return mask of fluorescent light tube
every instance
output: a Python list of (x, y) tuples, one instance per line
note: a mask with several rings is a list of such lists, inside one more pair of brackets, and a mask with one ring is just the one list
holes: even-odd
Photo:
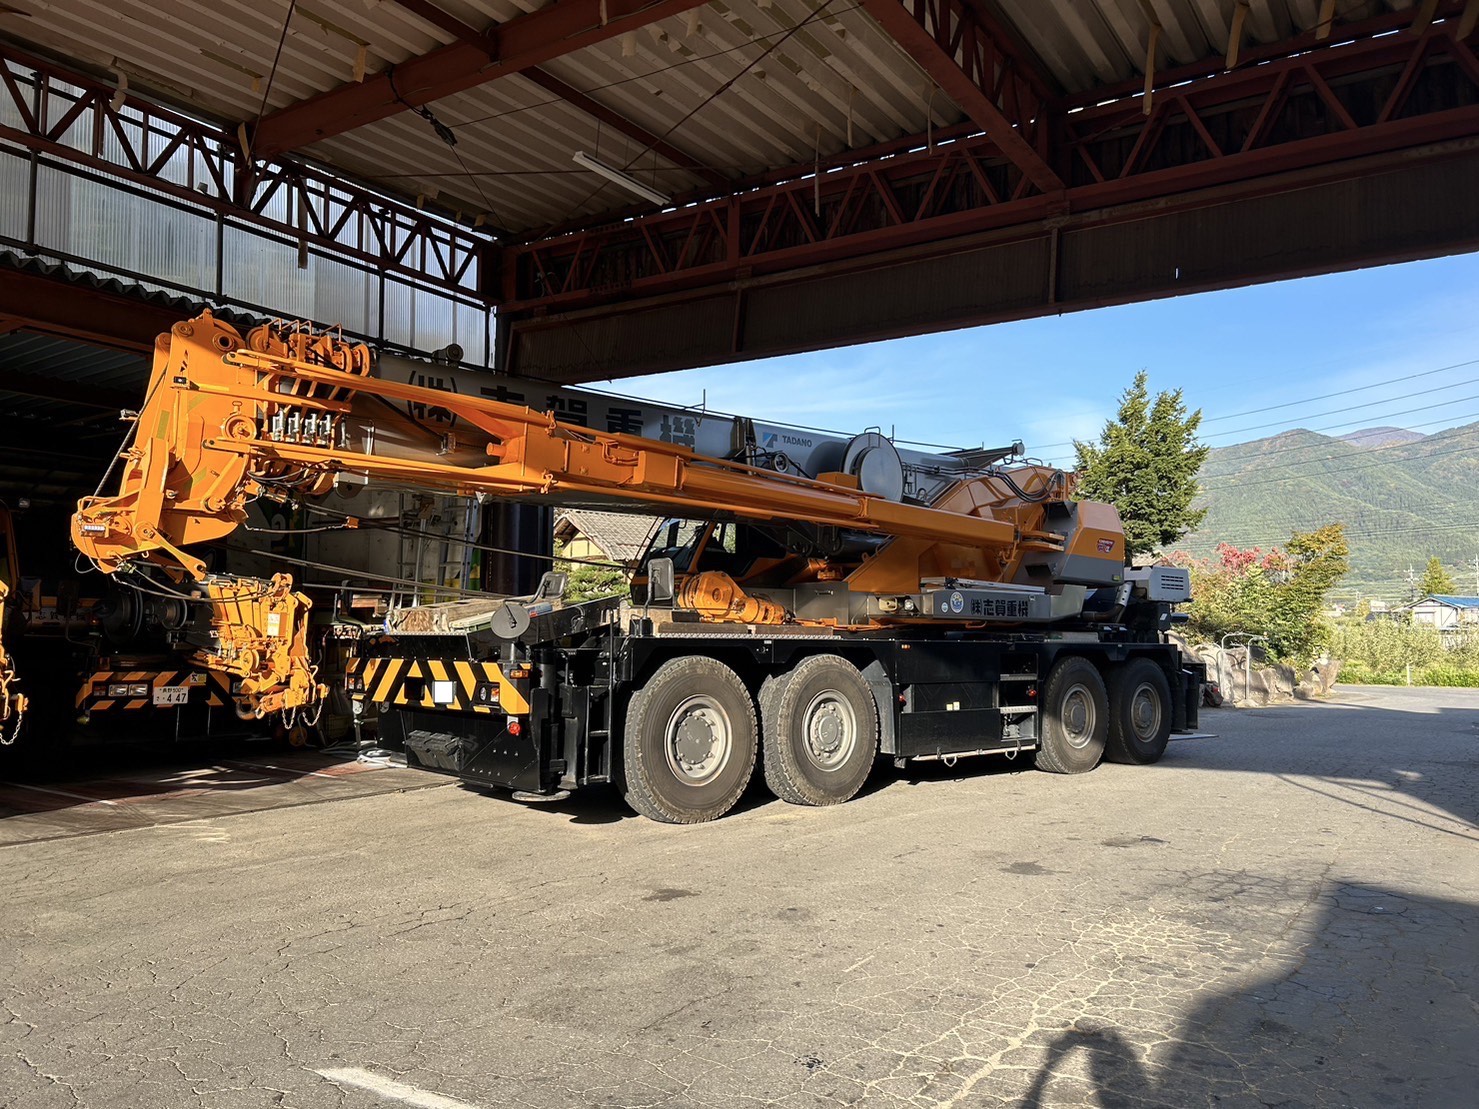
[(603, 163), (588, 155), (583, 151), (576, 151), (572, 159), (576, 164), (597, 174), (637, 195), (659, 206), (667, 206), (672, 198), (644, 184), (627, 174)]

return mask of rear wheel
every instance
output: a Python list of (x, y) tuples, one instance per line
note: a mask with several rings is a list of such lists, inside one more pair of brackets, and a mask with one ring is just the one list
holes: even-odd
[(837, 804), (852, 798), (867, 780), (877, 752), (879, 728), (877, 709), (871, 690), (856, 667), (837, 655), (818, 655), (805, 659), (788, 673), (768, 679), (760, 691), (765, 781), (777, 798), (790, 803), (817, 806)]
[(1133, 659), (1112, 673), (1109, 685), (1110, 722), (1105, 757), (1114, 763), (1149, 764), (1159, 760), (1167, 748), (1172, 722), (1172, 711), (1169, 683), (1163, 670), (1149, 659)]
[(1035, 758), (1037, 768), (1054, 773), (1067, 774), (1085, 773), (1095, 768), (1103, 756), (1108, 732), (1109, 706), (1104, 680), (1095, 666), (1084, 657), (1068, 656), (1059, 659), (1052, 668), (1043, 689), (1039, 746)]
[(670, 823), (696, 823), (717, 819), (733, 807), (749, 783), (755, 765), (757, 742), (756, 716), (749, 691), (732, 668), (712, 659), (692, 656), (664, 662), (629, 702), (623, 741), (624, 798), (634, 810), (652, 819)]

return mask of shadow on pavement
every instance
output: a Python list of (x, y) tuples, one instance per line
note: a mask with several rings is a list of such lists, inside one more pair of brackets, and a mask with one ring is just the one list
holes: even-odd
[(354, 770), (354, 760), (305, 749), (293, 749), (267, 742), (236, 739), (160, 748), (137, 746), (71, 751), (50, 760), (30, 760), (22, 764), (0, 763), (0, 819), (17, 814), (33, 815), (93, 803), (116, 804), (138, 799), (166, 798), (172, 795), (246, 791)]
[(1263, 1105), (1472, 1106), (1479, 1072), (1479, 1019), (1475, 937), (1479, 935), (1479, 907), (1356, 885), (1339, 885), (1327, 890), (1313, 934), (1287, 954), (1288, 973), (1258, 980), (1235, 994), (1211, 996), (1196, 1008), (1175, 1037), (1143, 1049), (1134, 1043), (1135, 1030), (1086, 1020), (1057, 1035), (1020, 1106), (1039, 1109), (1061, 1103), (1050, 1097), (1053, 1078), (1073, 1072), (1077, 1089), (1083, 1069), (1102, 1109), (1209, 1105)]

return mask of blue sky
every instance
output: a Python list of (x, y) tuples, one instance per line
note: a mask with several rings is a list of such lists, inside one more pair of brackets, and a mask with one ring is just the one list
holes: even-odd
[[(760, 418), (846, 431), (877, 425), (903, 439), (962, 446), (1002, 444), (1021, 437), (1035, 456), (1070, 462), (1070, 439), (1095, 436), (1137, 370), (1148, 370), (1152, 390), (1183, 388), (1188, 407), (1204, 409), (1203, 440), (1219, 447), (1300, 426), (1333, 434), (1388, 424), (1430, 432), (1479, 418), (1479, 253), (1044, 318), (616, 382), (609, 389), (676, 403), (699, 404)], [(1417, 374), (1419, 379), (1243, 416), (1237, 415)], [(1475, 364), (1438, 373), (1427, 372), (1472, 360)]]

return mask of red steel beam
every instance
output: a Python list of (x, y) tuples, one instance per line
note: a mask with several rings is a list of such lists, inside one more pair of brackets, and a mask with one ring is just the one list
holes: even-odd
[(351, 82), (267, 114), (255, 129), (251, 145), (256, 158), (272, 157), (512, 74), (523, 72), (551, 60), (703, 5), (708, 0), (560, 0), (546, 7), (487, 29), (472, 40), (455, 42), (410, 59), (361, 82)]
[[(609, 301), (679, 294), (761, 274), (781, 273), (989, 231), (1037, 227), (1040, 221), (1147, 202), (1170, 204), (1180, 195), (1226, 187), (1246, 191), (1293, 172), (1324, 170), (1339, 176), (1341, 161), (1457, 142), (1479, 142), (1479, 57), (1450, 20), (1419, 35), (1379, 35), (1326, 52), (1305, 52), (1162, 92), (1148, 120), (1135, 100), (1071, 114), (1063, 127), (1066, 150), (1090, 169), (1064, 192), (1035, 195), (1008, 191), (995, 145), (982, 135), (782, 183), (737, 196), (507, 248), (504, 254), (503, 311), (509, 320), (545, 311), (575, 311)], [(1420, 72), (1429, 86), (1418, 92)]]
[[(478, 287), (490, 241), (486, 235), (308, 165), (287, 160), (253, 164), (244, 157), (232, 133), (130, 95), (116, 106), (116, 87), (0, 42), (0, 114), (15, 119), (15, 125), (0, 123), (0, 140), (48, 157), (149, 188), (178, 202), (311, 245), (315, 249), (470, 295)], [(178, 172), (182, 163), (192, 176), (182, 181)]]
[[(644, 150), (651, 151), (673, 164), (688, 170), (714, 186), (727, 187), (730, 182), (724, 175), (703, 165), (699, 159), (675, 146), (656, 134), (540, 67), (534, 67), (524, 72), (525, 77), (560, 99), (621, 134), (641, 144)], [(392, 0), (397, 4), (461, 41), (476, 42), (480, 36), (479, 31), (425, 0)]]
[(862, 5), (881, 26), (967, 114), (1041, 192), (1061, 191), (1064, 183), (1027, 136), (1045, 133), (1046, 100), (1032, 75), (1031, 66), (1018, 59), (1004, 36), (994, 32), (967, 0), (862, 0)]

